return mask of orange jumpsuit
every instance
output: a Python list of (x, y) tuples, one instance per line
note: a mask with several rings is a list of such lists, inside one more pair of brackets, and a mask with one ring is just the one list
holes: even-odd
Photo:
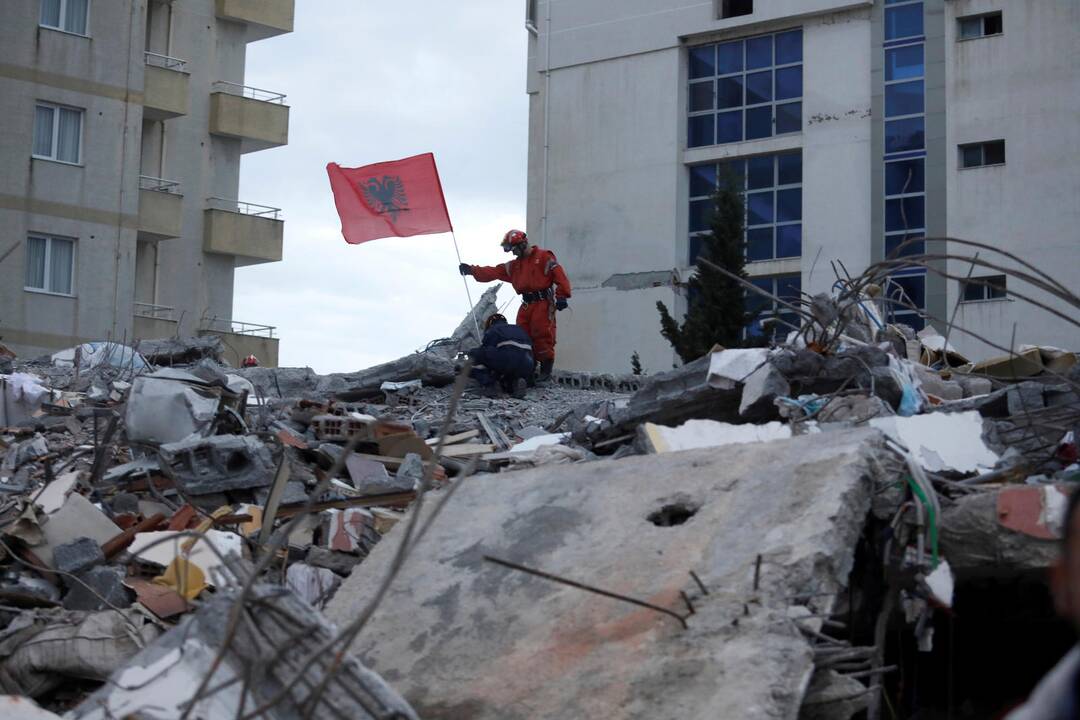
[[(532, 340), (535, 359), (539, 362), (554, 361), (556, 339), (555, 300), (570, 298), (571, 288), (568, 278), (552, 252), (538, 247), (533, 246), (523, 258), (516, 258), (504, 264), (493, 266), (472, 266), (472, 275), (479, 282), (503, 281), (510, 282), (516, 292), (523, 295), (523, 301), (517, 315), (516, 324), (524, 328)], [(529, 302), (527, 295), (541, 295)]]

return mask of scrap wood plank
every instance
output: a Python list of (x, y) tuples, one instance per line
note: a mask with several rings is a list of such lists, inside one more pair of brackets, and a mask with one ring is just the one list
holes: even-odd
[[(468, 431), (453, 435), (448, 436), (444, 441), (444, 445), (450, 445), (463, 442), (479, 436), (479, 430), (474, 429)], [(425, 443), (429, 446), (434, 447), (438, 444), (438, 437), (426, 439)]]
[(481, 455), (495, 451), (496, 446), (491, 444), (461, 444), (443, 448), (443, 456), (452, 458), (476, 455)]
[(477, 418), (491, 442), (495, 444), (500, 450), (506, 450), (510, 448), (512, 444), (504, 432), (493, 424), (489, 418), (483, 413), (477, 413)]

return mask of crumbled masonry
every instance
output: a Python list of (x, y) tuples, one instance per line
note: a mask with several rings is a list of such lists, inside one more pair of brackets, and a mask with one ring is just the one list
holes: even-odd
[[(145, 340), (134, 349), (102, 341), (34, 360), (0, 355), (0, 694), (75, 718), (146, 716), (233, 718), (241, 707), (253, 717), (462, 718), (711, 717), (823, 719), (932, 715), (963, 706), (968, 717), (991, 717), (1021, 697), (1064, 650), (1044, 581), (1062, 534), (1060, 511), (1079, 478), (1080, 369), (1074, 352), (1024, 347), (1015, 354), (971, 363), (933, 331), (883, 323), (871, 296), (857, 289), (807, 300), (801, 329), (767, 348), (719, 349), (667, 373), (649, 376), (557, 372), (523, 399), (484, 396), (461, 375), (461, 352), (478, 342), (475, 326), (499, 306), (494, 286), (452, 334), (409, 356), (358, 372), (321, 376), (305, 368), (231, 368), (216, 338)], [(1001, 637), (1001, 646), (1027, 655), (1022, 669), (986, 642)]]

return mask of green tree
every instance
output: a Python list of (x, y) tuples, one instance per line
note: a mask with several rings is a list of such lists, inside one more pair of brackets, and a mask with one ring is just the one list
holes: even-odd
[(635, 351), (631, 357), (631, 364), (632, 374), (636, 376), (643, 375), (643, 368), (641, 364), (639, 352)]
[[(745, 288), (735, 280), (700, 262), (688, 283), (691, 301), (681, 326), (671, 315), (662, 301), (657, 302), (661, 325), (661, 332), (685, 363), (703, 356), (717, 343), (725, 347), (739, 346), (747, 319), (744, 304)], [(701, 257), (743, 279), (747, 277), (745, 270), (744, 205), (741, 179), (729, 170), (721, 179), (714, 197), (709, 233), (702, 237)]]

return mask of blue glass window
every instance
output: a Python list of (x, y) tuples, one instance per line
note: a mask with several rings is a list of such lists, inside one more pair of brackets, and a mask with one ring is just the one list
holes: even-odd
[(924, 84), (922, 80), (898, 83), (885, 86), (885, 116), (890, 117), (920, 114), (924, 112)]
[(710, 114), (706, 115), (690, 116), (688, 126), (688, 143), (692, 147), (714, 144), (714, 116)]
[(921, 193), (925, 191), (924, 165), (926, 161), (922, 158), (917, 158), (901, 161), (887, 162), (885, 166), (885, 192), (887, 196), (904, 194)]
[(802, 157), (800, 152), (788, 153), (777, 156), (778, 172), (778, 181), (780, 185), (797, 184), (801, 184), (802, 180)]
[(890, 81), (924, 77), (924, 48), (922, 44), (918, 44), (885, 50), (885, 80)]
[(778, 100), (802, 97), (802, 76), (801, 67), (788, 67), (775, 70), (775, 98)]
[(747, 161), (747, 187), (752, 190), (767, 188), (772, 188), (774, 184), (774, 164), (775, 156), (761, 156), (752, 158)]
[(713, 194), (716, 189), (717, 174), (715, 165), (699, 165), (691, 166), (690, 171), (690, 196), (708, 196)]
[(749, 70), (768, 67), (773, 65), (773, 50), (772, 35), (767, 35), (746, 40), (746, 69)]
[(913, 240), (924, 237), (922, 234), (902, 234), (896, 235), (886, 236), (885, 251), (887, 257), (905, 257), (915, 255), (920, 255), (925, 253), (925, 242), (912, 242), (904, 246), (904, 242), (910, 239)]
[[(761, 337), (766, 331), (761, 321), (770, 318), (778, 318), (782, 323), (770, 325), (776, 335), (785, 336), (794, 328), (798, 328), (800, 320), (797, 315), (781, 303), (754, 292), (747, 290), (744, 300), (744, 307), (748, 315), (746, 331), (747, 336)], [(785, 302), (793, 304), (801, 297), (801, 274), (754, 277), (749, 280), (754, 286), (774, 295)]]
[(914, 196), (886, 200), (885, 225), (886, 232), (907, 231), (925, 228), (925, 196), (918, 195)]
[(688, 126), (688, 148), (766, 138), (781, 133), (801, 131), (802, 64), (802, 30), (798, 29), (784, 32), (688, 49), (689, 76), (688, 109), (691, 119), (708, 114), (714, 117), (712, 127), (705, 121)]
[(801, 240), (802, 203), (801, 190), (802, 170), (801, 151), (747, 158), (690, 167), (690, 213), (689, 222), (691, 263), (701, 242), (694, 242), (699, 233), (707, 232), (716, 184), (730, 178), (739, 190), (745, 192), (746, 217), (746, 258), (750, 262), (801, 256)]
[(731, 42), (723, 43), (716, 46), (717, 50), (717, 74), (724, 75), (743, 71), (743, 40)]
[(895, 312), (900, 312), (907, 310), (911, 311), (910, 304), (920, 309), (925, 308), (926, 295), (925, 290), (925, 284), (926, 276), (924, 272), (901, 275), (894, 275), (890, 277), (888, 298)]
[(772, 133), (772, 106), (760, 106), (762, 107), (747, 108), (746, 113), (746, 127), (745, 138), (749, 140), (769, 137)]
[(801, 256), (801, 224), (777, 225), (776, 252), (776, 258), (798, 257)]
[(711, 77), (715, 74), (715, 68), (716, 46), (710, 45), (703, 47), (691, 48), (689, 52), (689, 77), (692, 79)]
[(776, 56), (775, 60), (777, 65), (781, 65), (795, 63), (801, 63), (803, 58), (802, 49), (802, 31), (800, 29), (792, 31), (776, 34), (775, 39), (775, 52)]
[(892, 40), (909, 37), (923, 36), (923, 6), (921, 2), (916, 4), (890, 8), (885, 9), (885, 40)]
[(802, 105), (800, 101), (793, 103), (787, 103), (776, 106), (776, 135), (799, 131), (801, 128), (801, 113)]
[(885, 125), (886, 153), (891, 153), (923, 149), (925, 145), (924, 134), (924, 118), (917, 117), (899, 120), (887, 121)]
[(754, 105), (772, 101), (772, 71), (766, 71), (749, 74), (746, 77), (746, 105)]

